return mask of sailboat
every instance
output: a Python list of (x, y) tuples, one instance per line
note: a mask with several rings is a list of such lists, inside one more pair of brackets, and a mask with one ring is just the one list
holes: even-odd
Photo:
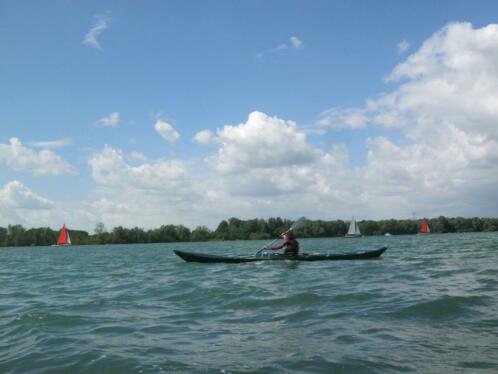
[(66, 226), (65, 223), (60, 231), (56, 244), (52, 245), (55, 246), (65, 246), (72, 245), (68, 230), (67, 231)]
[(423, 218), (422, 220), (421, 218), (421, 227), (418, 233), (421, 234), (428, 234), (430, 233), (430, 229), (429, 227), (427, 218)]
[(347, 238), (357, 238), (362, 236), (358, 225), (354, 217), (352, 217), (348, 231), (346, 235), (344, 236)]

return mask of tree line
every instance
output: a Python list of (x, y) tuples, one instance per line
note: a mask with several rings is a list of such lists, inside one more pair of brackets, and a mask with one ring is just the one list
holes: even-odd
[[(293, 224), (293, 220), (277, 218), (241, 220), (236, 217), (221, 221), (215, 230), (211, 230), (205, 226), (199, 226), (192, 230), (182, 225), (163, 225), (155, 229), (145, 230), (137, 227), (131, 228), (115, 227), (108, 231), (103, 223), (97, 223), (93, 234), (79, 230), (69, 230), (72, 243), (76, 245), (91, 244), (116, 244), (206, 241), (271, 239), (277, 238)], [(0, 246), (41, 246), (54, 244), (59, 233), (47, 227), (26, 229), (21, 225), (9, 225), (7, 228), (0, 227)], [(466, 218), (460, 217), (450, 218), (441, 216), (428, 220), (431, 232), (438, 233), (485, 232), (498, 231), (498, 218)], [(389, 219), (376, 221), (366, 220), (358, 222), (362, 234), (366, 236), (390, 234), (394, 235), (411, 234), (416, 234), (420, 228), (420, 221), (408, 220)], [(297, 238), (326, 237), (332, 237), (345, 236), (350, 222), (341, 220), (328, 221), (322, 220), (306, 220), (306, 224), (296, 231)]]

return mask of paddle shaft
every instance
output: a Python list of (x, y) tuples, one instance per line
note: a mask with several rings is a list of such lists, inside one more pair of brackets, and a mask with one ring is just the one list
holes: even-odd
[[(304, 224), (305, 220), (305, 217), (302, 217), (296, 221), (288, 230), (281, 234), (281, 236), (286, 234), (300, 227)], [(280, 239), (278, 238), (267, 244), (261, 248), (257, 251), (256, 255), (259, 255), (261, 252), (262, 251), (268, 247), (269, 247), (278, 240)]]

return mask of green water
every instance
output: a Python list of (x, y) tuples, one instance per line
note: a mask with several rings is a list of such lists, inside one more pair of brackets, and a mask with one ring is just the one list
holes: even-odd
[(177, 244), (10, 248), (0, 249), (0, 373), (331, 373), (446, 372), (497, 373), (498, 367), (498, 233), (483, 233), (345, 239), (341, 238), (300, 240), (307, 252), (343, 253), (363, 249), (374, 249), (385, 245), (390, 247), (381, 260), (307, 263), (187, 264), (173, 254), (173, 249), (224, 254), (253, 254), (262, 242), (187, 243)]

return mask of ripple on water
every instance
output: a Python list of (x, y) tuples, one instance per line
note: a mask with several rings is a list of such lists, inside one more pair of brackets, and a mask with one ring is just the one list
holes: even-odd
[(434, 300), (419, 302), (400, 309), (390, 314), (390, 316), (400, 318), (422, 318), (436, 320), (446, 319), (450, 318), (452, 319), (465, 316), (469, 314), (475, 315), (476, 311), (474, 306), (488, 305), (491, 300), (486, 296), (451, 296), (445, 295)]
[[(326, 263), (219, 265), (186, 264), (173, 254), (172, 248), (202, 252), (248, 254), (264, 244), (259, 242), (189, 243), (117, 246), (75, 247), (65, 251), (48, 248), (0, 249), (0, 372), (79, 373), (97, 372), (114, 373), (324, 373), (469, 372), (497, 373), (496, 344), (498, 284), (497, 278), (496, 245), (498, 233), (474, 235), (395, 236), (388, 239), (390, 248), (381, 260)], [(303, 247), (324, 251), (345, 252), (381, 247), (387, 239), (379, 237), (350, 241), (339, 239), (303, 239)]]

